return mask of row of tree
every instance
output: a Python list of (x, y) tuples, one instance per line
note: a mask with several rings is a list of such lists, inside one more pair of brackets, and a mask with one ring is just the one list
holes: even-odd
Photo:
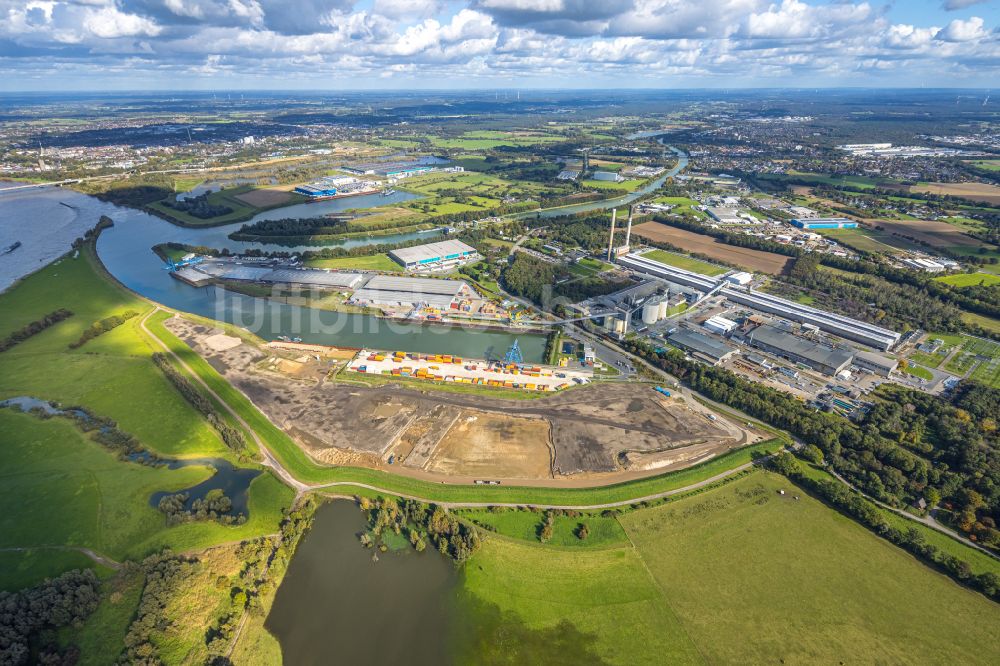
[(172, 199), (168, 198), (163, 200), (162, 204), (170, 208), (187, 214), (200, 219), (209, 219), (222, 216), (227, 215), (233, 212), (232, 208), (223, 204), (214, 204), (209, 201), (209, 196), (213, 191), (208, 190), (200, 195), (183, 199)]
[(128, 310), (120, 315), (115, 315), (104, 318), (92, 324), (82, 332), (79, 338), (75, 341), (69, 344), (69, 348), (74, 349), (81, 347), (90, 340), (114, 329), (123, 324), (130, 319), (136, 317), (139, 313), (133, 310)]
[(813, 478), (804, 474), (799, 464), (790, 453), (784, 452), (772, 459), (772, 467), (799, 485), (807, 489), (841, 511), (854, 518), (876, 533), (908, 551), (935, 568), (950, 576), (959, 582), (973, 588), (1000, 602), (1000, 577), (992, 572), (974, 574), (969, 562), (943, 551), (927, 542), (923, 534), (915, 528), (904, 531), (892, 525), (878, 508), (859, 493), (836, 481)]
[(229, 423), (219, 414), (211, 400), (200, 391), (178, 371), (174, 368), (166, 354), (157, 352), (151, 356), (154, 363), (181, 394), (194, 408), (202, 414), (219, 434), (223, 441), (240, 459), (245, 461), (251, 459), (253, 455), (242, 431)]
[(73, 312), (64, 308), (60, 308), (47, 314), (40, 319), (31, 322), (7, 335), (6, 337), (0, 340), (0, 352), (4, 352), (60, 322), (73, 316)]
[[(686, 358), (677, 350), (655, 350), (642, 341), (626, 342), (629, 350), (689, 384), (691, 388), (716, 401), (723, 403), (789, 432), (806, 443), (815, 445), (835, 470), (871, 496), (898, 507), (920, 499), (960, 498), (965, 490), (974, 490), (986, 499), (981, 513), (995, 521), (1000, 503), (998, 449), (995, 438), (980, 435), (960, 436), (951, 426), (936, 429), (933, 436), (921, 436), (920, 440), (933, 446), (929, 451), (909, 447), (889, 435), (889, 426), (879, 421), (855, 423), (838, 415), (814, 410), (788, 393), (744, 379), (727, 370), (708, 366)], [(955, 401), (971, 395), (974, 404), (993, 405), (996, 390), (973, 383), (957, 391)], [(893, 398), (907, 409), (920, 410), (924, 402), (919, 392), (900, 388)], [(954, 411), (954, 417), (960, 420), (961, 414)], [(963, 408), (944, 403), (952, 408)]]

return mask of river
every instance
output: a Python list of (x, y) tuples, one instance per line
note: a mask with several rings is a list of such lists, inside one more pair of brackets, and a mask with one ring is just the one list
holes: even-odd
[[(4, 193), (0, 186), (0, 249), (18, 240), (24, 245), (9, 255), (0, 256), (0, 290), (9, 286), (14, 280), (50, 262), (68, 249), (71, 243), (105, 214), (116, 224), (102, 233), (97, 244), (98, 255), (110, 273), (124, 285), (147, 298), (169, 307), (241, 326), (267, 340), (283, 336), (302, 338), (304, 342), (339, 346), (454, 354), (472, 358), (499, 356), (517, 339), (526, 362), (542, 361), (544, 336), (390, 321), (376, 317), (313, 309), (231, 293), (216, 287), (194, 288), (172, 278), (150, 249), (159, 243), (172, 242), (228, 249), (239, 253), (253, 248), (268, 251), (301, 251), (317, 248), (313, 245), (288, 246), (231, 240), (227, 237), (244, 223), (205, 228), (180, 227), (142, 211), (117, 206), (69, 189), (51, 187)], [(323, 215), (350, 209), (364, 209), (413, 199), (417, 196), (402, 190), (390, 195), (373, 194), (284, 207), (260, 213), (250, 221)], [(636, 191), (614, 199), (517, 214), (516, 218), (560, 216), (624, 206), (655, 190), (686, 167), (689, 159), (683, 152), (658, 140), (679, 159), (674, 167)], [(347, 248), (433, 238), (436, 233), (410, 233), (350, 239), (329, 245)]]
[[(21, 240), (24, 246), (0, 259), (0, 289), (10, 285), (14, 280), (41, 267), (69, 249), (71, 243), (105, 214), (116, 223), (101, 234), (97, 247), (99, 257), (110, 273), (129, 289), (171, 308), (238, 325), (268, 340), (283, 335), (302, 338), (306, 342), (338, 346), (401, 349), (430, 353), (450, 353), (472, 358), (501, 355), (517, 338), (526, 362), (540, 362), (544, 349), (544, 336), (397, 322), (370, 316), (311, 309), (235, 294), (215, 287), (195, 288), (172, 278), (150, 248), (160, 243), (173, 242), (243, 251), (250, 249), (293, 251), (312, 249), (316, 246), (290, 247), (264, 243), (231, 241), (226, 237), (243, 223), (207, 228), (178, 227), (160, 218), (135, 209), (120, 207), (68, 189), (50, 187), (0, 194), (0, 246)], [(367, 208), (413, 199), (413, 194), (399, 191), (389, 196), (374, 194), (286, 207), (263, 212), (250, 221), (322, 214), (354, 208)], [(333, 245), (347, 248), (435, 237), (436, 233), (410, 233), (350, 239)]]

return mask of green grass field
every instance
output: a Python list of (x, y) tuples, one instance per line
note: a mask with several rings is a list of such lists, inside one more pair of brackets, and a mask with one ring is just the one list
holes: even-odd
[(691, 257), (667, 251), (656, 249), (643, 254), (643, 256), (655, 261), (708, 276), (713, 276), (720, 275), (727, 272), (727, 268), (723, 267)]
[(859, 227), (851, 229), (816, 230), (820, 234), (845, 246), (860, 252), (879, 253), (894, 253), (900, 250), (919, 250), (920, 247), (910, 242), (876, 230)]
[(1000, 333), (1000, 320), (990, 317), (969, 312), (963, 312), (961, 316), (962, 320), (968, 323), (974, 324), (994, 333)]
[(655, 507), (628, 512), (619, 517), (628, 541), (591, 549), (542, 545), (526, 540), (493, 535), (465, 569), (462, 593), (482, 606), (508, 613), (507, 620), (535, 631), (552, 631), (561, 619), (570, 622), (579, 643), (610, 664), (665, 663), (933, 663), (954, 660), (960, 663), (992, 663), (1000, 658), (1000, 645), (990, 639), (1000, 619), (1000, 608), (980, 595), (961, 587), (796, 488), (777, 475), (757, 471), (731, 483)]
[(622, 190), (632, 192), (638, 189), (642, 186), (645, 181), (641, 179), (627, 179), (621, 182), (607, 181), (588, 179), (581, 181), (582, 187), (591, 189), (604, 190)]
[(929, 381), (933, 379), (933, 374), (928, 369), (917, 365), (911, 364), (903, 370), (904, 372), (912, 376)]
[[(621, 517), (623, 526), (690, 636), (700, 649), (706, 661), (718, 663), (809, 662), (961, 662), (990, 663), (1000, 659), (1000, 644), (987, 638), (1000, 621), (1000, 607), (922, 565), (912, 557), (791, 486), (784, 478), (762, 472), (700, 495)], [(928, 599), (933, 599), (933, 621), (926, 620)], [(982, 640), (991, 643), (990, 653), (981, 652)]]
[[(151, 492), (187, 487), (209, 476), (210, 468), (193, 467), (170, 471), (121, 462), (105, 449), (82, 435), (71, 422), (60, 418), (45, 420), (0, 409), (4, 444), (0, 449), (5, 484), (0, 485), (0, 548), (51, 546), (88, 546), (115, 559), (142, 556), (165, 545), (181, 550), (273, 531), (281, 508), (290, 501), (292, 493), (268, 474), (261, 477), (251, 486), (251, 520), (239, 529), (201, 522), (167, 529), (162, 515), (147, 504)], [(0, 336), (61, 306), (71, 309), (75, 315), (0, 355), (0, 398), (30, 396), (85, 407), (96, 414), (114, 419), (121, 429), (137, 437), (144, 446), (163, 455), (181, 457), (218, 456), (236, 460), (211, 426), (186, 402), (150, 359), (154, 344), (139, 327), (140, 316), (72, 351), (66, 346), (94, 321), (129, 310), (148, 311), (149, 305), (107, 281), (96, 271), (89, 247), (75, 260), (65, 258), (37, 272), (0, 297), (0, 307), (5, 313), (0, 326)], [(61, 550), (33, 550), (30, 561), (22, 558), (14, 564), (32, 576), (60, 574), (71, 557)]]
[[(598, 514), (584, 514), (576, 517), (556, 516), (553, 523), (553, 535), (546, 544), (571, 548), (592, 548), (623, 544), (626, 540), (625, 534), (615, 517), (603, 517)], [(502, 535), (530, 542), (539, 542), (538, 533), (544, 516), (543, 512), (521, 511), (506, 511), (494, 512), (478, 510), (463, 510), (458, 514), (468, 521)], [(590, 533), (586, 539), (580, 539), (576, 534), (579, 524), (586, 524)]]
[(954, 286), (961, 287), (984, 284), (983, 285), (990, 286), (1000, 284), (1000, 276), (989, 273), (976, 273), (954, 274), (935, 278), (933, 280)]
[(317, 268), (373, 270), (391, 272), (399, 272), (403, 270), (401, 266), (390, 258), (387, 254), (375, 254), (377, 255), (341, 257), (326, 259), (312, 259), (306, 262), (306, 266)]

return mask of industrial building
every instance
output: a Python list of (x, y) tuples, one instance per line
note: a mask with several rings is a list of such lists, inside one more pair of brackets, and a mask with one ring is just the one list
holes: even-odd
[(778, 315), (800, 323), (811, 324), (826, 332), (885, 351), (897, 344), (900, 338), (899, 333), (848, 317), (820, 310), (761, 292), (749, 291), (729, 287), (721, 289), (720, 294), (731, 301), (760, 311)]
[(273, 284), (285, 284), (328, 289), (354, 289), (362, 282), (365, 276), (359, 273), (337, 272), (321, 269), (259, 266), (260, 265), (247, 265), (230, 261), (206, 261), (191, 269), (201, 273), (205, 279), (213, 279)]
[(718, 364), (737, 353), (736, 347), (697, 332), (685, 329), (678, 329), (667, 337), (667, 341), (672, 345), (687, 352), (692, 356), (714, 366)]
[(773, 326), (766, 324), (752, 330), (746, 337), (750, 345), (777, 356), (785, 358), (793, 362), (803, 364), (825, 374), (834, 376), (840, 373), (850, 365), (854, 355), (851, 351), (818, 343), (787, 332)]
[(394, 250), (389, 253), (390, 257), (409, 271), (420, 271), (449, 269), (473, 261), (478, 261), (481, 257), (474, 248), (458, 240), (448, 240), (428, 244)]
[(736, 208), (726, 207), (709, 207), (704, 210), (712, 219), (722, 224), (741, 224), (745, 221), (739, 216), (739, 212)]
[(898, 367), (898, 361), (883, 355), (866, 352), (860, 352), (855, 355), (853, 363), (857, 367), (874, 372), (876, 374), (887, 377)]
[(753, 279), (753, 275), (749, 272), (741, 271), (725, 276), (725, 281), (738, 286), (745, 286), (751, 283)]
[(625, 179), (619, 174), (615, 172), (601, 171), (595, 171), (592, 175), (592, 180), (611, 182), (623, 182)]
[(704, 322), (703, 326), (708, 330), (719, 335), (726, 335), (736, 328), (738, 324), (734, 321), (725, 318), (721, 316), (713, 316)]
[(354, 292), (350, 300), (353, 304), (409, 307), (421, 304), (426, 306), (443, 310), (451, 308), (461, 300), (478, 296), (470, 286), (463, 281), (375, 275), (363, 287)]
[(806, 219), (796, 218), (791, 220), (791, 224), (797, 227), (808, 230), (813, 229), (849, 229), (858, 227), (858, 223), (842, 217), (815, 217)]
[(907, 267), (927, 272), (940, 272), (945, 270), (946, 266), (940, 262), (928, 259), (913, 257), (915, 258), (906, 258), (901, 262)]
[(716, 292), (731, 301), (764, 312), (777, 315), (804, 324), (810, 324), (825, 332), (887, 352), (900, 341), (899, 333), (848, 317), (828, 312), (764, 293), (733, 287), (723, 287), (725, 281), (666, 265), (637, 254), (631, 253), (617, 258), (619, 263), (640, 272), (700, 291), (706, 294)]
[(706, 293), (719, 286), (719, 282), (715, 279), (689, 271), (664, 264), (653, 260), (641, 255), (631, 253), (618, 258), (619, 263), (635, 270), (679, 284), (699, 290)]

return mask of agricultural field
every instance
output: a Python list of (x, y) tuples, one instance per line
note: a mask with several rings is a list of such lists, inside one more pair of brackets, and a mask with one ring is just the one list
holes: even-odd
[(954, 252), (960, 252), (964, 251), (970, 254), (979, 254), (979, 248), (984, 246), (983, 242), (964, 233), (953, 225), (943, 221), (921, 220), (902, 220), (864, 219), (869, 226), (877, 226), (889, 234), (895, 234), (906, 239), (913, 239), (918, 242), (925, 243), (931, 247), (948, 249)]
[(961, 316), (962, 320), (968, 323), (974, 324), (993, 332), (1000, 333), (1000, 320), (995, 319), (990, 317), (969, 312), (963, 312)]
[(528, 132), (476, 131), (464, 133), (460, 138), (444, 138), (434, 137), (430, 140), (435, 147), (464, 150), (489, 150), (501, 147), (520, 147), (564, 141), (565, 137), (556, 135)]
[(874, 229), (860, 227), (852, 229), (840, 229), (816, 230), (823, 236), (859, 252), (878, 253), (895, 253), (899, 250), (919, 250), (923, 248), (911, 242)]
[(937, 281), (957, 287), (963, 287), (983, 284), (982, 285), (990, 286), (1000, 284), (1000, 276), (994, 274), (977, 272), (975, 273), (955, 274), (933, 278)]
[(629, 192), (633, 192), (641, 187), (645, 181), (640, 179), (627, 179), (621, 182), (607, 181), (589, 179), (581, 181), (581, 185), (585, 188), (589, 189), (606, 190), (624, 190)]
[(321, 268), (347, 270), (347, 269), (383, 271), (390, 272), (402, 272), (403, 268), (385, 253), (372, 255), (340, 257), (325, 259), (311, 259), (306, 262), (306, 266), (314, 268)]
[(633, 227), (633, 234), (655, 241), (664, 242), (689, 252), (704, 255), (752, 271), (778, 275), (784, 272), (792, 259), (788, 257), (769, 252), (733, 246), (721, 242), (710, 236), (680, 229), (655, 222), (646, 222)]
[(971, 161), (970, 163), (974, 166), (981, 169), (985, 169), (991, 171), (1000, 171), (1000, 160), (994, 160), (987, 160)]
[[(756, 472), (728, 484), (655, 507), (628, 512), (618, 517), (628, 541), (608, 537), (599, 545), (540, 545), (530, 528), (538, 513), (515, 520), (503, 514), (486, 514), (500, 532), (521, 537), (491, 536), (466, 570), (462, 589), (471, 610), (494, 607), (523, 631), (555, 631), (561, 619), (569, 622), (560, 631), (577, 638), (593, 655), (613, 664), (668, 663), (866, 662), (885, 658), (898, 663), (957, 660), (967, 663), (990, 663), (1000, 659), (1000, 647), (989, 637), (1000, 618), (1000, 608), (983, 597), (961, 587), (773, 474)], [(927, 598), (935, 599), (935, 623), (924, 623)]]
[(910, 191), (925, 193), (956, 196), (993, 205), (1000, 205), (1000, 187), (991, 184), (971, 182), (965, 183), (938, 183), (922, 182), (910, 187)]

